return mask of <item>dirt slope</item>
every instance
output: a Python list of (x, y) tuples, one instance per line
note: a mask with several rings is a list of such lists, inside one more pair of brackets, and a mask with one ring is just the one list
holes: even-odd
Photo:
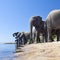
[(49, 43), (43, 43), (33, 44), (27, 45), (23, 47), (22, 48), (23, 52), (15, 53), (16, 58), (13, 60), (60, 60), (60, 42), (53, 42)]

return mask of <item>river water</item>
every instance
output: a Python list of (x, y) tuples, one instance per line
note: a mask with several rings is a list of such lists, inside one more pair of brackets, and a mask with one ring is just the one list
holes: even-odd
[(16, 49), (15, 48), (15, 44), (0, 44), (0, 60), (13, 60), (15, 58), (14, 53)]

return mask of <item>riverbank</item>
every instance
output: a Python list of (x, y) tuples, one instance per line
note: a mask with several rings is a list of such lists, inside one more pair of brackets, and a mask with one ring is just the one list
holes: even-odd
[(20, 51), (14, 54), (16, 57), (14, 60), (60, 60), (60, 42), (51, 42), (49, 43), (41, 43), (35, 44), (25, 45), (24, 47), (20, 47), (17, 51), (19, 50)]

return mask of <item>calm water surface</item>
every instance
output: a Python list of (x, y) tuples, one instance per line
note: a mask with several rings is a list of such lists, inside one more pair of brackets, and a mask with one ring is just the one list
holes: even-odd
[(15, 58), (14, 53), (16, 49), (15, 48), (15, 44), (0, 44), (0, 60), (13, 60)]

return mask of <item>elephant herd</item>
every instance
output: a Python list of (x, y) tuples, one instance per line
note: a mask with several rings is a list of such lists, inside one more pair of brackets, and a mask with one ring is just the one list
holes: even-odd
[(31, 40), (33, 43), (32, 36), (32, 30), (33, 26), (34, 26), (37, 32), (36, 34), (37, 34), (36, 38), (37, 42), (41, 42), (40, 41), (39, 37), (41, 33), (45, 39), (45, 42), (50, 42), (54, 41), (52, 38), (52, 37), (55, 33), (57, 37), (57, 41), (59, 41), (60, 39), (60, 10), (54, 10), (50, 12), (47, 17), (45, 21), (43, 21), (41, 16), (35, 16), (31, 17), (30, 22), (30, 30), (31, 36)]
[[(26, 44), (28, 39), (30, 39), (29, 43), (34, 43), (34, 38), (36, 40), (37, 43), (41, 42), (41, 40), (40, 40), (40, 35), (42, 35), (43, 36), (43, 42), (51, 42), (54, 41), (52, 37), (53, 35), (56, 35), (57, 36), (57, 41), (59, 41), (60, 40), (60, 10), (54, 10), (49, 13), (45, 21), (43, 21), (41, 16), (34, 16), (30, 18), (30, 33), (29, 33), (29, 37), (28, 36), (26, 37), (26, 35), (28, 35), (28, 34), (25, 33), (25, 34), (24, 33), (23, 34), (22, 33), (20, 33), (20, 38), (19, 39), (22, 38), (22, 40), (24, 40), (24, 44)], [(20, 32), (14, 33), (13, 36), (16, 36), (15, 38), (17, 39), (18, 35), (19, 35), (18, 33)], [(35, 27), (35, 32), (33, 33), (33, 27)], [(35, 35), (34, 34), (35, 34)], [(22, 36), (23, 35), (23, 36)], [(33, 35), (34, 35), (34, 36)], [(25, 37), (24, 37), (25, 36)], [(28, 38), (27, 37), (28, 37)]]

